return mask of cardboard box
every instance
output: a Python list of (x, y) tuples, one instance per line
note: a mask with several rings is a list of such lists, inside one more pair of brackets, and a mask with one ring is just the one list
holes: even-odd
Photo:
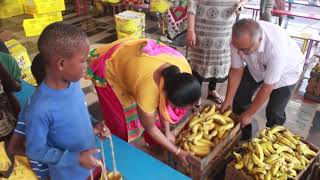
[(16, 1), (8, 0), (2, 0), (1, 2), (0, 0), (0, 5), (1, 9), (0, 14), (0, 19), (8, 18), (11, 17), (19, 15), (24, 14), (24, 11), (21, 4), (20, 0)]
[(32, 14), (30, 15), (37, 14), (42, 14), (54, 12), (63, 11), (65, 10), (65, 5), (64, 0), (26, 0), (24, 4), (24, 10), (26, 14)]
[(22, 45), (16, 40), (15, 39), (11, 39), (11, 40), (5, 42), (5, 44), (9, 50), (10, 54), (15, 58), (19, 66), (22, 71), (29, 69), (30, 69), (31, 65), (31, 62), (28, 54), (26, 48)]

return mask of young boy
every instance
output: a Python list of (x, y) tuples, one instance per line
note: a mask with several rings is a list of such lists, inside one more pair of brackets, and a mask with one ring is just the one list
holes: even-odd
[[(89, 50), (89, 43), (86, 34), (78, 28), (71, 25), (60, 23), (54, 23), (45, 28), (39, 39), (38, 44), (41, 58), (44, 62), (45, 70), (45, 78), (31, 99), (27, 109), (26, 108), (25, 116), (28, 121), (26, 132), (27, 145), (26, 146), (26, 152), (29, 158), (43, 163), (48, 164), (51, 180), (58, 180), (86, 179), (90, 174), (89, 169), (93, 168), (97, 166), (96, 158), (94, 156), (98, 151), (95, 147), (95, 140), (92, 126), (90, 122), (90, 118), (85, 101), (85, 98), (78, 82), (86, 70), (86, 60)], [(105, 137), (108, 129), (103, 125), (98, 128), (98, 134)]]

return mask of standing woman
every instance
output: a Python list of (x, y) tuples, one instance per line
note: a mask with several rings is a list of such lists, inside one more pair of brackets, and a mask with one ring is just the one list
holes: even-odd
[(236, 13), (239, 13), (246, 0), (189, 0), (188, 20), (187, 41), (189, 48), (187, 56), (194, 74), (202, 84), (203, 81), (209, 82), (208, 95), (208, 99), (212, 100), (216, 103), (221, 104), (222, 102), (216, 90), (216, 83), (223, 83), (227, 78), (230, 65), (230, 41), (232, 26), (236, 18)]
[(272, 17), (271, 11), (272, 11), (275, 0), (261, 0), (260, 3), (260, 20), (262, 20), (266, 21), (271, 22), (271, 15)]

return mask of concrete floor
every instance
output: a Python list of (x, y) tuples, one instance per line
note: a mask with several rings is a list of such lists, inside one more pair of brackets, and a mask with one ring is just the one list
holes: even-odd
[[(301, 86), (300, 85), (287, 106), (287, 120), (285, 125), (291, 130), (307, 139), (315, 145), (320, 146), (320, 104), (310, 101), (304, 99), (303, 96), (307, 82), (307, 78), (303, 80)], [(99, 17), (95, 17), (91, 14), (79, 17), (74, 14), (64, 15), (64, 22), (78, 26), (85, 30), (89, 38), (91, 44), (94, 46), (98, 44), (110, 43), (116, 39), (114, 20), (112, 16), (107, 15)], [(31, 16), (25, 15), (16, 17), (3, 20), (1, 19), (0, 28), (9, 31), (11, 35), (25, 46), (31, 58), (33, 58), (37, 52), (37, 48), (36, 44), (38, 37), (26, 38), (23, 31), (22, 22), (24, 18), (31, 18)], [(301, 32), (318, 33), (320, 32), (320, 21), (301, 19), (303, 18), (297, 18), (293, 19), (286, 19), (284, 25), (287, 29)], [(102, 119), (101, 113), (99, 109), (99, 105), (97, 101), (97, 97), (93, 90), (90, 86), (90, 82), (81, 81), (86, 93), (90, 111), (98, 119)], [(152, 21), (148, 18), (146, 21), (146, 37), (158, 39), (161, 35), (157, 22)], [(263, 107), (255, 116), (259, 128), (265, 127), (265, 112)], [(143, 142), (139, 142), (138, 147), (162, 159), (157, 152), (150, 151)], [(319, 9), (307, 7), (294, 6), (293, 10), (306, 11), (312, 11), (319, 12)], [(223, 97), (226, 87), (226, 83), (218, 84), (217, 90)], [(247, 17), (251, 18), (251, 12), (245, 9), (242, 13), (241, 18)], [(181, 46), (177, 48), (185, 55), (185, 47)], [(204, 84), (203, 91), (203, 97), (206, 97), (206, 84)], [(249, 3), (257, 4), (259, 1), (255, 0), (253, 1), (249, 1)], [(309, 76), (309, 71), (306, 72), (305, 78)], [(209, 103), (205, 99), (203, 103)], [(312, 49), (316, 50), (317, 46)]]

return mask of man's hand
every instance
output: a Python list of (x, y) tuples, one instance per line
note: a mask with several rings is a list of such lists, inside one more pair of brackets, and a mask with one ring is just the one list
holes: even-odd
[(88, 150), (87, 150), (80, 152), (80, 159), (79, 157), (80, 165), (83, 166), (84, 168), (91, 169), (92, 169), (98, 166), (97, 160), (93, 155), (99, 152), (99, 149), (90, 149)]
[(239, 118), (239, 120), (241, 124), (241, 128), (243, 128), (250, 124), (252, 121), (252, 115), (247, 112), (245, 112), (241, 114)]
[(222, 104), (220, 110), (221, 113), (223, 113), (229, 110), (232, 110), (232, 103), (234, 103), (230, 100), (226, 99)]
[(106, 138), (111, 136), (111, 134), (109, 128), (106, 126), (104, 121), (101, 121), (97, 123), (94, 126), (94, 132), (99, 138), (103, 140), (106, 139)]

